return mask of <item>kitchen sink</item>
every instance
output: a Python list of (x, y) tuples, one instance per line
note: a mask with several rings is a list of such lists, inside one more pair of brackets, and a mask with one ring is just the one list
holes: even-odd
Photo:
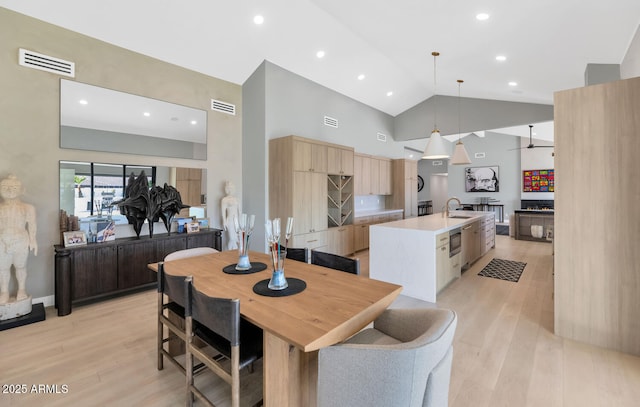
[(452, 215), (454, 216), (449, 216), (449, 218), (460, 219), (467, 219), (471, 218), (471, 216), (457, 215)]

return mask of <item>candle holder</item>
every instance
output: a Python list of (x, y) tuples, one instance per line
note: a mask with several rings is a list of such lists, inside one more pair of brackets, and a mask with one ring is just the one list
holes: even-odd
[(239, 218), (234, 216), (234, 223), (238, 239), (239, 245), (238, 249), (239, 259), (235, 269), (239, 271), (245, 271), (251, 269), (251, 265), (248, 254), (249, 240), (254, 228), (255, 215), (248, 215), (243, 213)]
[(267, 220), (265, 224), (265, 231), (267, 240), (269, 244), (273, 266), (273, 272), (267, 288), (274, 290), (282, 290), (287, 288), (288, 284), (284, 274), (284, 267), (286, 256), (286, 251), (288, 246), (288, 242), (292, 234), (293, 218), (289, 217), (287, 221), (287, 225), (285, 235), (285, 244), (283, 247), (280, 243), (281, 230), (279, 217), (273, 220), (274, 221)]

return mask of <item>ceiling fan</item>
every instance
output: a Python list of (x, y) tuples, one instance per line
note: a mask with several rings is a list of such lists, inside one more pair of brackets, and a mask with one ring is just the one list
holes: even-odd
[(546, 148), (554, 148), (554, 146), (552, 145), (534, 145), (532, 141), (532, 131), (533, 125), (529, 125), (529, 137), (530, 141), (528, 145), (529, 146), (519, 148), (511, 149), (509, 151), (521, 149)]

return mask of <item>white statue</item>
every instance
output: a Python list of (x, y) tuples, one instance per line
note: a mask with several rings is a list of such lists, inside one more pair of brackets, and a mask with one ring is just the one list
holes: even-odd
[(27, 273), (26, 264), (30, 249), (37, 255), (36, 231), (36, 214), (35, 209), (32, 205), (21, 202), (19, 198), (24, 192), (21, 182), (14, 175), (10, 175), (0, 182), (0, 195), (3, 200), (0, 204), (0, 304), (5, 304), (9, 302), (9, 283), (11, 275), (11, 266), (14, 266), (18, 286), (16, 301), (24, 300), (28, 298), (25, 288)]
[(239, 218), (240, 212), (238, 198), (233, 195), (235, 191), (234, 184), (230, 181), (225, 182), (225, 190), (226, 196), (221, 199), (221, 207), (222, 219), (224, 230), (228, 232), (228, 239), (227, 250), (238, 249), (238, 236), (235, 227), (234, 219)]

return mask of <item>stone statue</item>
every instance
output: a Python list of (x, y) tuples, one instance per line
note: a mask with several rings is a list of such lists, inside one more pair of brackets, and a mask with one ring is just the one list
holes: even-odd
[(234, 219), (238, 219), (240, 214), (238, 197), (234, 196), (235, 188), (234, 184), (230, 181), (225, 182), (225, 190), (226, 196), (222, 198), (221, 203), (222, 222), (224, 229), (228, 234), (228, 239), (227, 250), (238, 249), (238, 236), (235, 227), (235, 223)]
[(36, 215), (35, 208), (29, 204), (20, 201), (20, 196), (25, 192), (21, 182), (14, 175), (10, 175), (0, 182), (0, 196), (3, 200), (0, 204), (0, 305), (9, 303), (10, 298), (9, 291), (9, 283), (11, 275), (11, 266), (14, 265), (18, 287), (15, 302), (30, 299), (25, 288), (27, 273), (26, 267), (29, 250), (33, 251), (34, 255), (37, 255), (36, 231)]

